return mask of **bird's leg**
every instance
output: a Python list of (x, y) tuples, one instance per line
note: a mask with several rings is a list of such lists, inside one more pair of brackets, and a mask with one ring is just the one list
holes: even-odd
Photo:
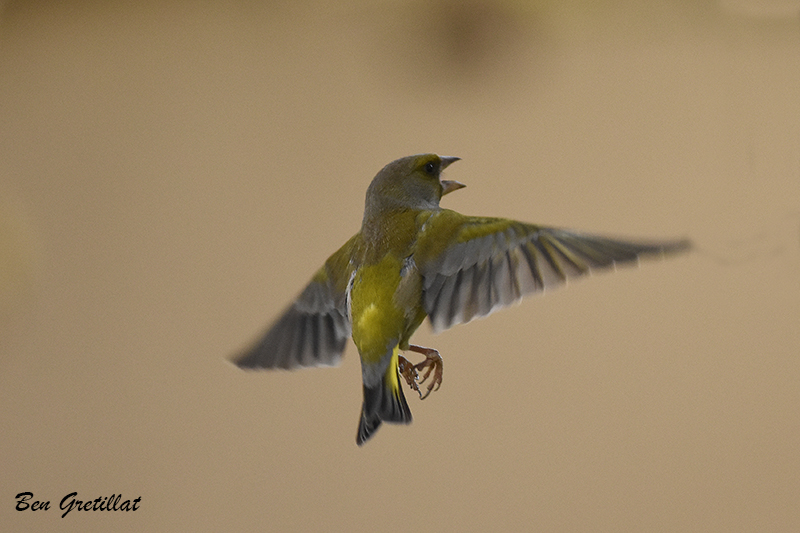
[(416, 368), (410, 361), (403, 356), (398, 354), (398, 369), (399, 373), (407, 382), (410, 387), (422, 396), (422, 394), (417, 383), (419, 376)]
[(443, 360), (438, 351), (434, 349), (415, 345), (409, 345), (410, 350), (424, 355), (426, 359), (413, 367), (417, 371), (421, 371), (427, 367), (422, 379), (419, 383), (424, 383), (433, 371), (433, 376), (432, 380), (427, 388), (427, 391), (423, 396), (420, 391), (421, 399), (425, 399), (433, 389), (438, 390), (442, 382), (443, 368)]

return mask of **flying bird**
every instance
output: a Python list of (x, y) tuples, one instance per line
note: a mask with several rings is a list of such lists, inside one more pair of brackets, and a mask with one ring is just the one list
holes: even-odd
[[(442, 197), (465, 186), (461, 182), (442, 179), (442, 171), (460, 158), (425, 154), (403, 157), (386, 165), (373, 179), (367, 190), (361, 229), (328, 259), (301, 293), (251, 347), (233, 359), (237, 366), (247, 369), (287, 369), (335, 365), (340, 361), (348, 338), (352, 338), (362, 361), (363, 401), (356, 439), (359, 446), (371, 438), (383, 422), (409, 424), (413, 418), (401, 387), (401, 379), (423, 399), (442, 384), (443, 359), (436, 349), (411, 344), (411, 337), (426, 317), (437, 332), (488, 314), (518, 302), (523, 296), (557, 287), (569, 279), (620, 264), (637, 262), (641, 258), (675, 253), (689, 249), (689, 240), (653, 242), (622, 240), (500, 218), (466, 216), (439, 206)], [(414, 352), (425, 357), (420, 363), (413, 364), (399, 352)], [(425, 392), (420, 388), (429, 379)]]

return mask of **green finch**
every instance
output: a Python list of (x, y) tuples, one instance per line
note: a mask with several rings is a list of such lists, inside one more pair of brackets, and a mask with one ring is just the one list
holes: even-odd
[[(347, 340), (351, 336), (362, 360), (363, 400), (356, 442), (362, 446), (384, 422), (409, 424), (413, 418), (401, 388), (401, 378), (424, 399), (442, 383), (443, 360), (435, 349), (410, 344), (411, 337), (427, 316), (435, 332), (484, 316), (515, 303), (525, 295), (554, 288), (570, 279), (597, 270), (688, 249), (689, 241), (631, 242), (504, 219), (467, 216), (439, 207), (441, 197), (465, 186), (459, 182), (441, 179), (441, 171), (460, 158), (425, 154), (401, 158), (386, 165), (368, 185), (361, 229), (325, 262), (301, 293), (253, 346), (234, 359), (240, 368), (293, 368), (336, 365), (340, 360)], [(400, 352), (420, 353), (425, 359), (414, 366)], [(419, 385), (430, 379), (424, 395)]]

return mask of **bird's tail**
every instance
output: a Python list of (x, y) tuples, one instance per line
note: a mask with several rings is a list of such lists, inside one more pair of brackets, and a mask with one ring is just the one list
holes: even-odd
[(370, 439), (380, 426), (382, 422), (409, 424), (413, 419), (399, 382), (398, 361), (397, 357), (399, 349), (395, 348), (389, 365), (383, 377), (375, 387), (363, 386), (363, 401), (361, 415), (356, 442), (360, 446)]

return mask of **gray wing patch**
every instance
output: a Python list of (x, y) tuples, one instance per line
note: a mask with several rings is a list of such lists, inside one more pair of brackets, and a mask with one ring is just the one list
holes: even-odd
[(301, 367), (332, 366), (339, 364), (347, 339), (351, 333), (351, 327), (345, 310), (337, 306), (329, 287), (321, 283), (311, 282), (296, 300), (249, 349), (234, 359), (234, 363), (241, 368), (271, 368), (292, 369)]
[(595, 271), (614, 267), (619, 264), (636, 263), (641, 258), (680, 251), (689, 248), (688, 241), (653, 243), (626, 241), (557, 229), (518, 224), (497, 233), (483, 236), (452, 246), (436, 266), (424, 274), (424, 305), (434, 330), (438, 331), (481, 317), (518, 302), (526, 295), (551, 289), (564, 284), (569, 280)]

